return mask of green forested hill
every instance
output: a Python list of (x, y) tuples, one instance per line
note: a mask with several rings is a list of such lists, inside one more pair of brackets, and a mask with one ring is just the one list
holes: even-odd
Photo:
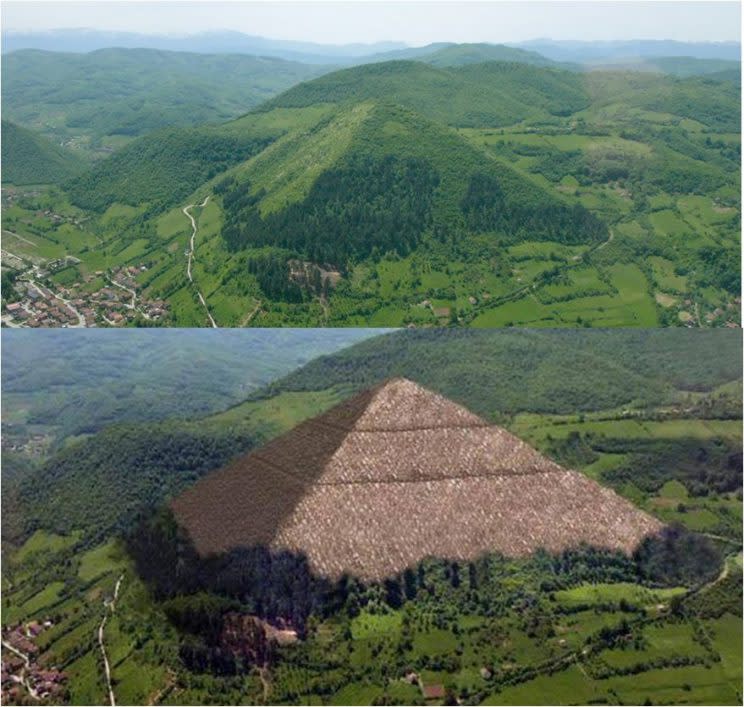
[(449, 67), (488, 62), (509, 62), (535, 65), (540, 66), (555, 66), (554, 62), (536, 52), (500, 45), (481, 43), (463, 43), (440, 48), (427, 54), (419, 55), (416, 59), (439, 67)]
[[(427, 230), (443, 243), (466, 239), (468, 233), (499, 233), (503, 242), (517, 242), (530, 232), (530, 238), (574, 245), (599, 242), (607, 238), (606, 226), (580, 206), (571, 207), (504, 165), (491, 161), (454, 131), (391, 104), (369, 104), (352, 129), (347, 150), (323, 170), (302, 200), (277, 210), (275, 196), (262, 184), (271, 184), (277, 174), (286, 173), (291, 166), (278, 158), (254, 183), (250, 166), (237, 180), (222, 186), (225, 223), (222, 233), (230, 249), (269, 245), (285, 247), (315, 262), (330, 263), (345, 270), (350, 260), (360, 261), (375, 253), (395, 252), (404, 257), (417, 248)], [(315, 138), (331, 141), (337, 126), (331, 123), (317, 130)], [(293, 150), (285, 155), (290, 162), (297, 153)]]
[[(42, 528), (65, 534), (77, 529), (91, 539), (100, 540), (112, 533), (126, 531), (141, 511), (157, 507), (165, 500), (195, 482), (201, 475), (221, 466), (234, 456), (254, 445), (259, 438), (259, 430), (247, 431), (191, 422), (160, 423), (113, 426), (89, 439), (62, 450), (41, 466), (25, 473), (10, 486), (16, 494), (21, 511), (23, 535)], [(17, 510), (10, 509), (11, 523)]]
[(736, 332), (695, 332), (667, 330), (626, 331), (619, 335), (615, 331), (548, 330), (544, 331), (507, 329), (460, 332), (448, 330), (405, 331), (378, 337), (316, 360), (256, 394), (262, 396), (294, 391), (319, 391), (336, 385), (346, 390), (373, 386), (391, 376), (406, 376), (458, 400), (481, 415), (500, 415), (527, 412), (554, 414), (617, 408), (634, 404), (653, 406), (672, 402), (681, 391), (707, 391), (741, 378), (741, 336)]
[(208, 127), (196, 128), (166, 128), (143, 137), (127, 145), (68, 184), (68, 191), (74, 203), (84, 208), (102, 211), (115, 202), (131, 205), (150, 204), (158, 211), (183, 199), (204, 182), (232, 166), (245, 160), (265, 147), (268, 140), (247, 135), (241, 136), (227, 135)]
[(86, 166), (85, 161), (78, 155), (48, 140), (43, 136), (7, 120), (2, 120), (2, 178), (3, 182), (17, 185), (59, 183), (83, 171)]
[(23, 125), (34, 127), (60, 139), (72, 140), (93, 148), (118, 144), (111, 138), (133, 137), (166, 127), (176, 126), (185, 127), (208, 122), (220, 122), (237, 116), (297, 82), (323, 73), (327, 68), (271, 58), (229, 54), (217, 55), (138, 49), (115, 49), (111, 48), (80, 54), (26, 50), (16, 51), (3, 56), (2, 95), (5, 115)]
[(410, 60), (419, 61), (436, 66), (458, 66), (466, 64), (493, 61), (521, 63), (542, 66), (557, 66), (558, 64), (538, 53), (533, 51), (511, 47), (501, 44), (477, 43), (453, 43), (439, 42), (419, 47), (409, 48), (376, 54), (358, 63), (377, 63), (389, 61)]
[(572, 113), (588, 106), (589, 100), (578, 74), (530, 66), (525, 64), (496, 62), (472, 64), (457, 68), (440, 68), (419, 62), (399, 61), (361, 66), (332, 73), (310, 82), (303, 83), (264, 103), (259, 110), (270, 110), (277, 107), (302, 107), (320, 103), (355, 102), (369, 100), (383, 100), (407, 107), (435, 120), (463, 127), (499, 127), (533, 117), (546, 116), (553, 112), (564, 114)]

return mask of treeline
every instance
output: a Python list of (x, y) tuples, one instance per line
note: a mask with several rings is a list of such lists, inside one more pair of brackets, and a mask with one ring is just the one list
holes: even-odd
[(225, 618), (232, 613), (255, 616), (278, 625), (289, 625), (304, 638), (313, 619), (353, 618), (365, 609), (373, 613), (399, 609), (408, 602), (428, 602), (456, 607), (456, 612), (496, 618), (520, 611), (528, 635), (537, 636), (541, 630), (539, 597), (585, 583), (630, 582), (653, 586), (700, 585), (717, 574), (723, 556), (710, 540), (679, 528), (668, 528), (656, 537), (648, 538), (633, 556), (585, 546), (554, 555), (541, 551), (527, 558), (508, 559), (496, 554), (483, 556), (469, 563), (431, 558), (381, 582), (366, 584), (349, 575), (332, 582), (311, 572), (304, 555), (252, 546), (217, 557), (200, 558), (167, 509), (143, 518), (126, 540), (139, 572), (181, 634), (187, 662), (235, 668), (234, 660), (223, 664)]
[(568, 207), (558, 202), (548, 201), (539, 208), (521, 205), (518, 200), (508, 199), (496, 177), (485, 172), (472, 175), (461, 206), (467, 226), (475, 232), (495, 232), (506, 235), (510, 242), (525, 240), (542, 240), (573, 245), (602, 242), (608, 238), (607, 226), (597, 217), (579, 204)]
[(346, 266), (349, 260), (361, 260), (376, 252), (383, 253), (392, 251), (405, 256), (417, 245), (431, 218), (431, 203), (439, 180), (437, 174), (425, 161), (417, 159), (400, 159), (391, 155), (383, 158), (353, 157), (344, 166), (324, 172), (316, 181), (305, 200), (274, 213), (261, 216), (257, 204), (262, 194), (251, 195), (249, 183), (235, 183), (221, 187), (225, 216), (222, 235), (230, 250), (269, 245), (289, 249), (314, 262)]

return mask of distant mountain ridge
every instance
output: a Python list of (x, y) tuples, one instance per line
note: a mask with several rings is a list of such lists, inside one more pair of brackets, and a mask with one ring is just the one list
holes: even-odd
[(2, 93), (4, 116), (24, 125), (44, 132), (62, 140), (71, 136), (80, 137), (81, 131), (94, 141), (106, 136), (133, 137), (161, 128), (220, 122), (236, 117), (265, 100), (303, 80), (308, 80), (334, 68), (315, 64), (304, 64), (279, 58), (258, 57), (239, 53), (216, 54), (166, 51), (157, 49), (106, 48), (84, 53), (24, 49), (3, 55), (2, 78)]
[(713, 42), (683, 42), (671, 40), (632, 40), (598, 41), (535, 39), (508, 45), (537, 52), (554, 61), (564, 61), (585, 63), (614, 58), (640, 57), (683, 56), (705, 59), (721, 59), (741, 61), (741, 43), (736, 41)]
[(333, 44), (275, 39), (245, 34), (237, 31), (208, 31), (185, 35), (150, 34), (82, 29), (53, 30), (44, 32), (28, 31), (3, 31), (3, 54), (25, 49), (83, 53), (105, 48), (142, 48), (203, 53), (237, 53), (274, 57), (310, 63), (350, 63), (416, 58), (457, 47), (498, 47), (520, 52), (527, 58), (531, 54), (536, 57), (541, 55), (543, 64), (554, 62), (583, 63), (630, 57), (684, 56), (703, 59), (740, 60), (741, 47), (739, 42), (684, 42), (669, 40), (633, 40), (597, 41), (536, 39), (518, 42), (463, 44), (442, 41), (414, 48), (401, 41), (382, 41), (370, 43)]
[(310, 63), (329, 63), (329, 60), (352, 59), (407, 48), (403, 42), (387, 41), (365, 44), (328, 45), (309, 42), (272, 39), (231, 31), (210, 31), (187, 35), (147, 34), (127, 32), (116, 32), (85, 29), (64, 29), (45, 32), (21, 32), (7, 31), (3, 33), (3, 53), (29, 48), (65, 52), (87, 52), (107, 48), (142, 48), (203, 53), (237, 53), (274, 57)]

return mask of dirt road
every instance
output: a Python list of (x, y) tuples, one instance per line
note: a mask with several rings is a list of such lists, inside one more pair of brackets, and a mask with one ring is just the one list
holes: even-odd
[[(192, 234), (190, 240), (190, 245), (188, 253), (187, 268), (187, 275), (189, 282), (194, 283), (192, 272), (192, 261), (194, 257), (195, 249), (195, 239), (197, 232), (197, 225), (195, 219), (190, 213), (190, 209), (194, 208), (195, 204), (189, 204), (181, 210), (189, 220), (192, 227)], [(216, 323), (210, 312), (203, 294), (197, 288), (197, 295), (206, 312), (208, 318), (213, 328), (218, 328)], [(201, 208), (205, 207), (210, 197), (208, 195), (199, 206)]]
[(105, 609), (104, 616), (98, 630), (98, 640), (104, 663), (105, 674), (110, 703), (111, 707), (116, 707), (115, 697), (112, 684), (110, 666), (105, 648), (104, 639), (104, 629), (109, 613), (114, 613), (115, 609), (115, 605), (124, 575), (122, 572), (116, 583), (113, 597), (111, 602), (104, 601), (104, 605)]

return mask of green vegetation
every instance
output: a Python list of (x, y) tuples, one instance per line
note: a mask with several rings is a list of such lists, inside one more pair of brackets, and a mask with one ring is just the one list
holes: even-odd
[[(737, 332), (633, 331), (583, 331), (485, 330), (461, 331), (433, 330), (400, 332), (363, 342), (331, 356), (321, 358), (267, 387), (269, 395), (287, 391), (317, 391), (335, 387), (357, 390), (376, 384), (391, 376), (406, 376), (466, 405), (470, 410), (495, 419), (521, 412), (564, 414), (604, 410), (622, 410), (622, 406), (639, 407), (685, 403), (691, 391), (712, 391), (716, 386), (739, 378), (741, 342)], [(735, 400), (735, 389), (720, 401), (725, 415), (739, 416), (734, 407), (726, 408), (724, 400)]]
[(503, 62), (549, 66), (553, 63), (538, 53), (502, 45), (465, 43), (447, 46), (429, 53), (421, 54), (415, 58), (420, 61), (439, 67), (450, 67), (489, 62)]
[(167, 127), (185, 127), (228, 120), (237, 117), (266, 99), (298, 82), (324, 73), (328, 68), (268, 58), (242, 55), (216, 55), (136, 49), (106, 49), (84, 54), (25, 50), (9, 53), (4, 58), (2, 76), (2, 96), (6, 114), (11, 119), (79, 149), (104, 154), (122, 146), (128, 139)]
[(267, 141), (221, 134), (209, 128), (174, 129), (168, 128), (142, 138), (126, 146), (69, 184), (71, 201), (79, 206), (96, 211), (103, 211), (115, 202), (135, 206), (146, 204), (159, 211), (182, 200), (206, 180), (255, 154), (266, 146)]
[(402, 162), (392, 155), (379, 160), (368, 158), (353, 159), (342, 169), (327, 171), (318, 178), (306, 199), (281, 212), (270, 214), (263, 220), (256, 206), (257, 198), (250, 195), (248, 185), (238, 184), (224, 194), (223, 201), (226, 218), (222, 233), (230, 250), (238, 250), (249, 245), (276, 245), (296, 251), (315, 262), (339, 264), (344, 268), (350, 259), (361, 260), (376, 252), (394, 251), (404, 256), (415, 248), (431, 217), (431, 200), (438, 181), (436, 173), (424, 162), (412, 159)]
[(59, 183), (85, 170), (85, 162), (74, 153), (46, 139), (40, 135), (7, 120), (2, 120), (2, 147), (3, 183), (11, 183), (17, 185)]
[[(433, 120), (462, 127), (499, 127), (516, 123), (527, 118), (545, 118), (550, 115), (566, 115), (584, 108), (590, 103), (581, 78), (575, 74), (516, 63), (481, 63), (442, 70), (422, 63), (401, 61), (367, 65), (339, 71), (295, 87), (261, 105), (259, 110), (270, 110), (277, 107), (304, 107), (323, 102), (358, 102), (372, 100), (392, 102), (420, 113)], [(442, 95), (449, 97), (446, 101), (439, 100)]]
[(23, 514), (26, 532), (38, 527), (51, 527), (62, 534), (81, 530), (87, 539), (100, 540), (128, 527), (140, 513), (150, 510), (171, 497), (209, 471), (221, 466), (235, 455), (252, 447), (256, 442), (255, 434), (236, 429), (222, 429), (195, 423), (171, 423), (167, 422), (111, 427), (89, 439), (70, 445), (59, 452), (50, 460), (20, 479), (18, 483), (18, 499), (26, 510)]

